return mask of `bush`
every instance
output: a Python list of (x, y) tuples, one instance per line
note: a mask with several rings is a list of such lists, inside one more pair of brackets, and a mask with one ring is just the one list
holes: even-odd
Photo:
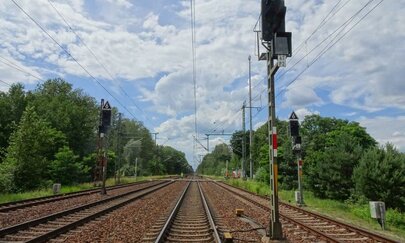
[(364, 153), (358, 165), (353, 172), (353, 180), (355, 184), (356, 194), (363, 196), (369, 200), (376, 201), (384, 201), (388, 209), (389, 208), (395, 208), (401, 211), (405, 211), (405, 155), (397, 151), (391, 144), (388, 144), (384, 147), (371, 149)]
[(0, 193), (7, 193), (12, 191), (15, 189), (14, 180), (14, 178), (15, 164), (9, 161), (0, 164)]
[(257, 170), (256, 175), (256, 180), (260, 182), (268, 182), (270, 181), (270, 177), (268, 169), (265, 168), (265, 167), (261, 167)]

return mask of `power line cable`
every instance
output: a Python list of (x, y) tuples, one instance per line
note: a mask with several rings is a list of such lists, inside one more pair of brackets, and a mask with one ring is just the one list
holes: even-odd
[(11, 84), (7, 82), (0, 79), (0, 82), (10, 87), (11, 87)]
[[(329, 45), (331, 42), (314, 58), (308, 66), (307, 66), (292, 80), (283, 88), (277, 93), (276, 98), (282, 93), (291, 85), (298, 80), (301, 75), (315, 63), (328, 51), (340, 41), (352, 30), (362, 21), (373, 11), (385, 0), (380, 0), (380, 1), (354, 24), (353, 26), (340, 36), (340, 38), (338, 39), (330, 45)], [(371, 0), (365, 4), (357, 13), (350, 18), (350, 19), (354, 19), (355, 15), (356, 16), (370, 4), (375, 0)], [(332, 41), (342, 32), (341, 30), (335, 37)], [(256, 117), (263, 109), (253, 116)], [(348, 25), (344, 26), (347, 27)], [(341, 27), (337, 28), (340, 29)]]
[[(370, 4), (375, 0), (369, 0), (364, 6), (348, 19), (336, 29), (314, 47), (305, 55), (299, 60), (290, 67), (280, 75), (276, 79), (280, 79), (286, 74), (294, 68), (294, 67), (308, 56), (317, 49), (330, 38), (333, 36), (332, 40), (338, 36), (354, 19), (358, 15)], [(261, 91), (260, 95), (264, 92), (266, 91), (266, 87)], [(299, 75), (299, 77), (302, 73), (302, 71)], [(287, 87), (285, 87), (281, 89), (285, 89)], [(306, 70), (307, 68), (308, 70), (308, 64), (307, 66)], [(336, 35), (336, 36), (333, 35), (337, 34)]]
[[(197, 92), (196, 71), (196, 42), (195, 21), (195, 2), (194, 0), (190, 0), (190, 14), (191, 36), (191, 40), (192, 62), (192, 79), (193, 83), (194, 105), (194, 125), (195, 139), (198, 139), (198, 131), (197, 110)], [(197, 151), (197, 144), (195, 140), (193, 138), (193, 152), (195, 158)]]
[(78, 64), (91, 78), (95, 81), (123, 108), (131, 115), (132, 115), (134, 119), (138, 120), (134, 114), (114, 96), (102, 83), (87, 70), (77, 59), (54, 38), (46, 31), (44, 27), (43, 27), (30, 15), (14, 0), (11, 0), (24, 14), (42, 30), (51, 40), (63, 50), (66, 54), (72, 58), (74, 62)]
[[(384, 1), (382, 0), (378, 3), (371, 9), (361, 18), (348, 30), (340, 36), (340, 37), (337, 41), (333, 42), (343, 31), (349, 25), (351, 21), (343, 28), (339, 32), (328, 44), (311, 62), (307, 67), (303, 69), (300, 73), (283, 88), (277, 93), (276, 98), (283, 92), (292, 84), (310, 67), (315, 63), (328, 51), (334, 46), (342, 39), (355, 27), (367, 16)], [(350, 18), (350, 19), (354, 19), (356, 16), (370, 4), (375, 0), (370, 0), (367, 4), (360, 9), (357, 13)]]
[[(341, 30), (332, 40), (338, 36), (344, 28), (341, 27), (345, 27), (352, 22), (354, 18), (358, 15), (370, 4), (375, 0), (370, 0), (358, 11), (350, 18), (346, 21), (333, 32), (327, 36), (324, 40), (319, 43), (314, 48), (291, 67), (283, 73), (278, 78), (282, 77), (306, 57), (318, 48), (338, 31)], [(336, 15), (336, 13), (340, 11), (350, 0), (346, 1), (334, 14), (332, 14), (333, 10), (338, 6), (341, 0), (331, 9), (331, 10), (318, 26), (311, 34), (306, 40), (308, 40), (321, 28)], [(311, 66), (327, 51), (335, 44), (329, 47), (326, 51), (322, 50), (321, 52), (321, 56), (318, 55), (314, 60), (291, 81), (276, 95), (276, 98), (293, 83)], [(261, 96), (263, 92), (267, 90), (265, 87), (261, 92), (254, 97), (253, 100), (256, 100), (256, 98)], [(254, 118), (265, 109), (262, 106), (258, 111), (253, 117)], [(344, 34), (345, 35), (354, 27), (354, 25), (349, 31)], [(330, 16), (330, 17), (327, 21), (326, 19)], [(367, 15), (371, 12), (369, 12), (365, 15)], [(339, 40), (343, 38), (343, 35)], [(359, 24), (357, 22), (355, 25)], [(371, 11), (375, 9), (373, 8)], [(305, 43), (305, 41), (301, 43)]]
[(324, 39), (314, 47), (305, 55), (302, 58), (296, 62), (290, 67), (287, 70), (280, 74), (277, 78), (281, 78), (282, 77), (291, 70), (298, 64), (302, 61), (314, 51), (318, 48), (325, 42), (330, 38), (337, 32), (340, 30), (340, 31), (337, 35), (343, 30), (344, 30), (344, 26), (345, 27), (352, 22), (354, 18), (358, 15), (370, 4), (375, 0), (371, 0), (368, 2), (359, 10), (342, 24), (336, 29), (331, 33)]
[[(298, 54), (302, 49), (302, 48), (307, 41), (319, 30), (329, 21), (343, 8), (352, 0), (347, 0), (334, 14), (333, 12), (338, 6), (342, 1), (343, 0), (339, 0), (332, 8), (328, 13), (322, 20), (320, 23), (310, 35), (303, 41), (298, 45), (298, 47), (293, 50), (293, 56), (290, 60), (289, 62), (293, 62), (292, 61)], [(329, 15), (331, 17), (328, 19)]]
[[(21, 72), (22, 73), (26, 74), (39, 80), (44, 81), (43, 79), (33, 74), (32, 73), (25, 70), (20, 66), (14, 63), (8, 59), (4, 57), (0, 56), (1, 59), (6, 60), (4, 61), (0, 60), (0, 62), (12, 68)], [(6, 61), (8, 62), (5, 62)]]
[[(296, 54), (292, 57), (294, 58), (300, 50), (304, 43), (305, 43), (319, 30), (329, 21), (349, 2), (352, 0), (350, 0), (346, 1), (334, 14), (333, 12), (338, 6), (342, 1), (343, 0), (339, 0), (332, 8), (315, 29), (305, 40), (292, 52)], [(262, 93), (267, 89), (265, 87), (261, 92), (254, 96), (252, 99), (254, 102), (257, 98), (261, 97)], [(256, 30), (256, 28), (260, 23), (261, 14), (260, 14), (254, 26), (253, 30)], [(257, 83), (253, 88), (254, 89), (262, 83), (265, 79)], [(261, 112), (262, 108), (258, 111)], [(329, 15), (331, 17), (328, 19)], [(258, 115), (256, 113), (256, 115), (254, 117)], [(291, 67), (290, 70), (292, 69)]]
[[(350, 0), (349, 0), (339, 9), (335, 12), (332, 16), (331, 15), (333, 12), (341, 2), (343, 0), (339, 0), (329, 12), (323, 19), (321, 22), (311, 34), (306, 39), (306, 40), (301, 43), (294, 51), (295, 55), (299, 52), (304, 43), (310, 39), (317, 31), (323, 27), (326, 23), (332, 19), (334, 15), (342, 9)], [(267, 89), (265, 87), (263, 90), (252, 98), (252, 101), (256, 101), (258, 99), (257, 98), (261, 97), (262, 93)], [(255, 31), (257, 26), (261, 24), (260, 23), (261, 14), (260, 14), (253, 28), (254, 32)], [(257, 83), (253, 88), (254, 89), (262, 83), (265, 79)], [(262, 110), (260, 107), (259, 111), (253, 118), (257, 116)], [(331, 17), (329, 19), (327, 19), (330, 15)], [(218, 126), (214, 129), (212, 130), (216, 130)]]
[[(75, 35), (78, 39), (85, 47), (88, 50), (98, 63), (108, 75), (109, 77), (117, 83), (119, 83), (113, 76), (106, 66), (101, 62), (97, 56), (88, 46), (75, 30), (71, 26), (63, 15), (55, 6), (52, 2), (51, 0), (48, 0), (48, 2), (62, 20), (66, 25)], [(146, 114), (135, 102), (122, 87), (121, 85), (118, 85), (120, 89), (123, 93), (126, 97), (127, 96), (134, 106), (142, 113), (144, 118), (149, 121), (152, 125), (154, 124), (146, 115)]]

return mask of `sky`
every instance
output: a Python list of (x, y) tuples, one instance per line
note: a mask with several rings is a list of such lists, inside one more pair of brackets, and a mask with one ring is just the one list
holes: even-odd
[[(195, 119), (191, 20), (190, 0), (1, 0), (0, 5), (0, 91), (7, 91), (9, 84), (21, 82), (28, 91), (48, 79), (60, 77), (99, 100), (103, 98), (122, 112), (126, 118), (139, 120), (152, 132), (157, 132), (157, 144), (171, 146), (184, 152), (190, 164), (196, 169), (201, 155), (206, 154), (206, 133), (231, 133), (242, 128), (242, 104), (249, 99), (249, 56), (251, 56), (252, 103), (253, 127), (257, 128), (267, 121), (266, 62), (258, 61), (257, 54), (265, 51), (261, 44), (258, 51), (254, 29), (260, 14), (260, 0), (195, 0), (195, 22), (197, 134), (195, 130)], [(405, 2), (389, 0), (287, 0), (286, 31), (292, 32), (293, 56), (287, 59), (287, 66), (279, 69), (275, 79), (276, 115), (285, 121), (293, 110), (302, 121), (306, 115), (317, 114), (359, 122), (381, 145), (390, 142), (405, 153)], [(229, 136), (210, 135), (210, 151), (217, 144), (229, 141)], [(249, 110), (246, 110), (246, 127), (249, 128)], [(201, 145), (195, 141), (196, 136)]]

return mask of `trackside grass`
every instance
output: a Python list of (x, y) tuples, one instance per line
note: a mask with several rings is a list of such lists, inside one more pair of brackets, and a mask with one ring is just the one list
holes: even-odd
[[(4, 203), (22, 200), (27, 199), (31, 199), (40, 197), (53, 195), (52, 189), (51, 188), (47, 189), (42, 189), (33, 191), (17, 193), (12, 193), (0, 194), (0, 203)], [(93, 183), (84, 183), (80, 184), (71, 186), (64, 186), (62, 185), (60, 194), (80, 191), (88, 189), (94, 189)], [(137, 177), (136, 181), (141, 181), (153, 179), (161, 179), (167, 176), (151, 176), (149, 177)], [(135, 182), (135, 177), (123, 177), (120, 184), (124, 184), (128, 183)], [(114, 178), (111, 178), (106, 181), (106, 185), (109, 186), (115, 185)]]
[[(346, 202), (342, 202), (328, 199), (321, 199), (317, 198), (310, 192), (304, 192), (304, 201), (306, 205), (305, 209), (323, 214), (342, 221), (367, 229), (372, 230), (398, 240), (401, 242), (405, 242), (405, 214), (389, 208), (386, 213), (386, 230), (382, 231), (379, 225), (375, 219), (371, 219), (369, 205), (367, 204), (362, 204)], [(260, 195), (269, 195), (270, 193), (269, 187), (267, 184), (260, 182), (248, 180), (246, 181), (238, 179), (229, 179), (224, 181), (231, 185), (245, 189)], [(278, 192), (280, 200), (294, 204), (295, 204), (294, 191), (288, 191), (282, 190)]]

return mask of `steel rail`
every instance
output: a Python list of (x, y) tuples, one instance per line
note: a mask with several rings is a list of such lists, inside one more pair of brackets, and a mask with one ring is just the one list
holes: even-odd
[[(300, 222), (297, 221), (287, 216), (286, 216), (280, 212), (280, 216), (291, 222), (292, 222), (300, 226), (306, 230), (312, 233), (317, 235), (322, 238), (324, 238), (329, 241), (327, 242), (332, 242), (339, 243), (340, 241), (323, 233), (313, 229)], [(215, 184), (236, 195), (248, 201), (266, 211), (269, 212), (271, 211), (271, 207), (265, 206), (259, 203), (244, 195), (234, 191), (214, 181), (214, 185)]]
[(200, 182), (197, 182), (197, 183), (200, 193), (203, 203), (210, 225), (213, 230), (214, 238), (217, 243), (221, 243), (221, 239), (218, 233), (217, 228), (215, 224), (214, 219), (213, 219), (211, 211), (207, 203), (205, 196), (201, 187)]
[(351, 231), (353, 231), (361, 235), (368, 237), (372, 237), (373, 240), (375, 240), (383, 242), (397, 243), (398, 242), (380, 235), (352, 225), (348, 224), (344, 222), (338, 221), (327, 216), (323, 215), (313, 212), (282, 202), (281, 203), (282, 206), (290, 208), (294, 210), (298, 210), (304, 212), (305, 214), (312, 215), (312, 216), (320, 218), (327, 221), (331, 223), (337, 224)]
[[(95, 189), (88, 189), (75, 192), (66, 193), (62, 194), (47, 196), (35, 198), (22, 200), (11, 202), (0, 204), (0, 212), (7, 212), (34, 206), (47, 203), (78, 197), (92, 194), (100, 192), (100, 188)], [(154, 181), (140, 181), (142, 182), (129, 183), (127, 184), (111, 186), (107, 187), (108, 190), (111, 190), (143, 184)]]
[[(390, 239), (380, 235), (346, 223), (339, 221), (333, 219), (323, 215), (316, 213), (282, 202), (279, 203), (284, 206), (304, 213), (327, 221), (331, 223), (335, 224), (366, 237), (371, 238), (378, 241), (392, 243), (397, 243), (397, 241)], [(291, 218), (280, 212), (280, 215), (289, 221), (293, 222), (302, 226), (311, 231), (315, 232), (323, 237), (327, 237), (330, 241), (337, 242), (342, 242), (338, 240), (327, 235), (323, 233), (313, 229)], [(267, 206), (265, 206), (241, 194), (231, 190), (220, 184), (224, 184), (226, 183), (219, 183), (213, 180), (212, 182), (225, 189), (231, 192), (260, 207), (266, 210), (272, 210)], [(262, 198), (269, 201), (269, 198), (255, 194), (246, 190), (239, 188), (226, 184), (227, 186), (231, 187)]]
[[(173, 181), (163, 181), (163, 182), (156, 184), (146, 188), (132, 190), (128, 192), (98, 201), (79, 206), (60, 212), (52, 214), (47, 216), (32, 220), (19, 224), (8, 227), (0, 230), (0, 237), (3, 237), (7, 235), (12, 234), (25, 229), (50, 221), (81, 211), (87, 209), (103, 204), (107, 203), (116, 199), (124, 197), (137, 192), (146, 191), (151, 188), (155, 187), (158, 189), (173, 183)], [(78, 224), (75, 225), (78, 226)]]
[(175, 216), (179, 210), (182, 202), (184, 201), (185, 195), (189, 188), (191, 184), (191, 182), (190, 180), (186, 187), (183, 191), (174, 208), (165, 223), (156, 240), (155, 239), (155, 243), (160, 243), (164, 241), (164, 238), (167, 231), (170, 227), (174, 220)]
[(85, 217), (80, 219), (77, 221), (68, 224), (58, 228), (54, 230), (27, 241), (25, 242), (28, 243), (45, 242), (64, 233), (69, 231), (70, 230), (82, 225), (92, 220), (108, 213), (116, 209), (126, 205), (140, 198), (158, 190), (174, 182), (168, 182), (167, 184), (159, 185), (154, 188), (153, 187), (153, 186), (146, 189), (145, 191), (138, 195), (129, 199), (107, 208)]

